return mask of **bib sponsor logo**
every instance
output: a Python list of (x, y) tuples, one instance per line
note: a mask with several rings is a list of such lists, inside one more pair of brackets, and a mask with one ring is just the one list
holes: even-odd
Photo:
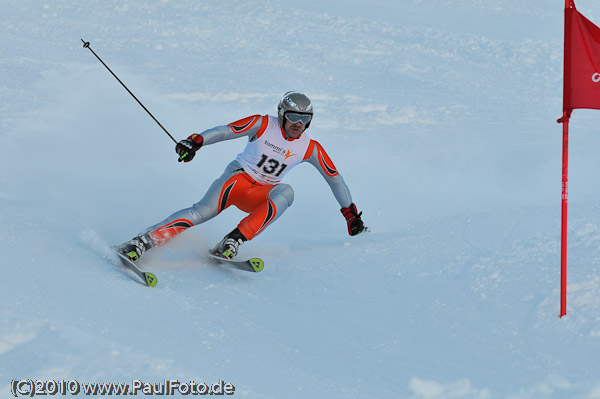
[(292, 151), (288, 150), (287, 151), (284, 156), (285, 156), (285, 160), (286, 160), (290, 157), (296, 155), (296, 154), (290, 152)]
[(600, 82), (600, 73), (596, 72), (592, 75), (592, 77), (591, 78), (594, 83), (596, 83)]
[(287, 150), (279, 146), (277, 146), (265, 140), (265, 145), (269, 147), (275, 152), (280, 155), (284, 156), (284, 159), (288, 160), (287, 159), (297, 154), (291, 152), (289, 149)]

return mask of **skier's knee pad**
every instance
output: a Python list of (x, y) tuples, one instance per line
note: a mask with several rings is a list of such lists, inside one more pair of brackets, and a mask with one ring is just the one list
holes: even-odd
[(287, 184), (279, 184), (271, 190), (269, 194), (269, 198), (273, 199), (277, 196), (284, 198), (287, 202), (288, 207), (291, 206), (294, 200), (294, 192), (291, 186)]

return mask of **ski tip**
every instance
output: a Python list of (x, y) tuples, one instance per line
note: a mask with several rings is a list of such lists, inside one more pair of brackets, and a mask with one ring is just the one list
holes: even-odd
[(210, 258), (233, 265), (238, 268), (244, 270), (251, 272), (259, 272), (263, 270), (264, 266), (264, 261), (259, 258), (252, 258), (245, 260), (229, 259), (211, 251), (209, 251), (208, 254)]
[(248, 261), (255, 272), (259, 272), (263, 270), (264, 268), (264, 263), (262, 259), (258, 258), (250, 258)]
[(140, 278), (141, 278), (148, 287), (155, 287), (158, 281), (156, 277), (153, 273), (143, 271), (139, 269), (137, 265), (133, 262), (126, 256), (119, 252), (115, 252), (117, 256), (121, 259), (121, 263), (132, 271)]
[(147, 272), (144, 272), (144, 276), (146, 284), (150, 287), (155, 287), (157, 284), (157, 279), (155, 275), (151, 273)]

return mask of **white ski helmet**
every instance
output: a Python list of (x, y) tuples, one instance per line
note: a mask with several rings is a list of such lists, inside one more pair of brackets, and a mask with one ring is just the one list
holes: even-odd
[(284, 118), (286, 113), (290, 112), (300, 114), (311, 115), (311, 120), (305, 124), (305, 128), (308, 128), (312, 120), (313, 112), (313, 107), (309, 98), (305, 95), (301, 93), (293, 91), (289, 91), (283, 95), (283, 97), (278, 105), (278, 118), (280, 126), (283, 127), (285, 120)]

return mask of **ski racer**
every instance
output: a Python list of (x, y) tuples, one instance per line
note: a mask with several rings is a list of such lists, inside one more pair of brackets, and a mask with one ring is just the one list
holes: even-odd
[(132, 239), (120, 245), (117, 250), (133, 261), (137, 261), (149, 248), (166, 243), (169, 239), (191, 227), (208, 221), (233, 204), (248, 215), (214, 247), (213, 253), (228, 259), (235, 258), (241, 244), (254, 238), (279, 217), (294, 201), (293, 187), (280, 181), (295, 166), (305, 161), (315, 166), (327, 182), (341, 207), (341, 211), (347, 222), (348, 233), (353, 237), (366, 229), (361, 216), (342, 177), (321, 145), (310, 138), (306, 131), (310, 125), (313, 117), (313, 107), (309, 98), (300, 92), (287, 92), (280, 101), (277, 108), (277, 116), (267, 115), (253, 115), (229, 124), (212, 128), (198, 134), (194, 133), (176, 145), (179, 161), (190, 162), (203, 146), (241, 137), (248, 137), (247, 147), (225, 169), (224, 173), (214, 181), (202, 199), (192, 206), (176, 212)]

